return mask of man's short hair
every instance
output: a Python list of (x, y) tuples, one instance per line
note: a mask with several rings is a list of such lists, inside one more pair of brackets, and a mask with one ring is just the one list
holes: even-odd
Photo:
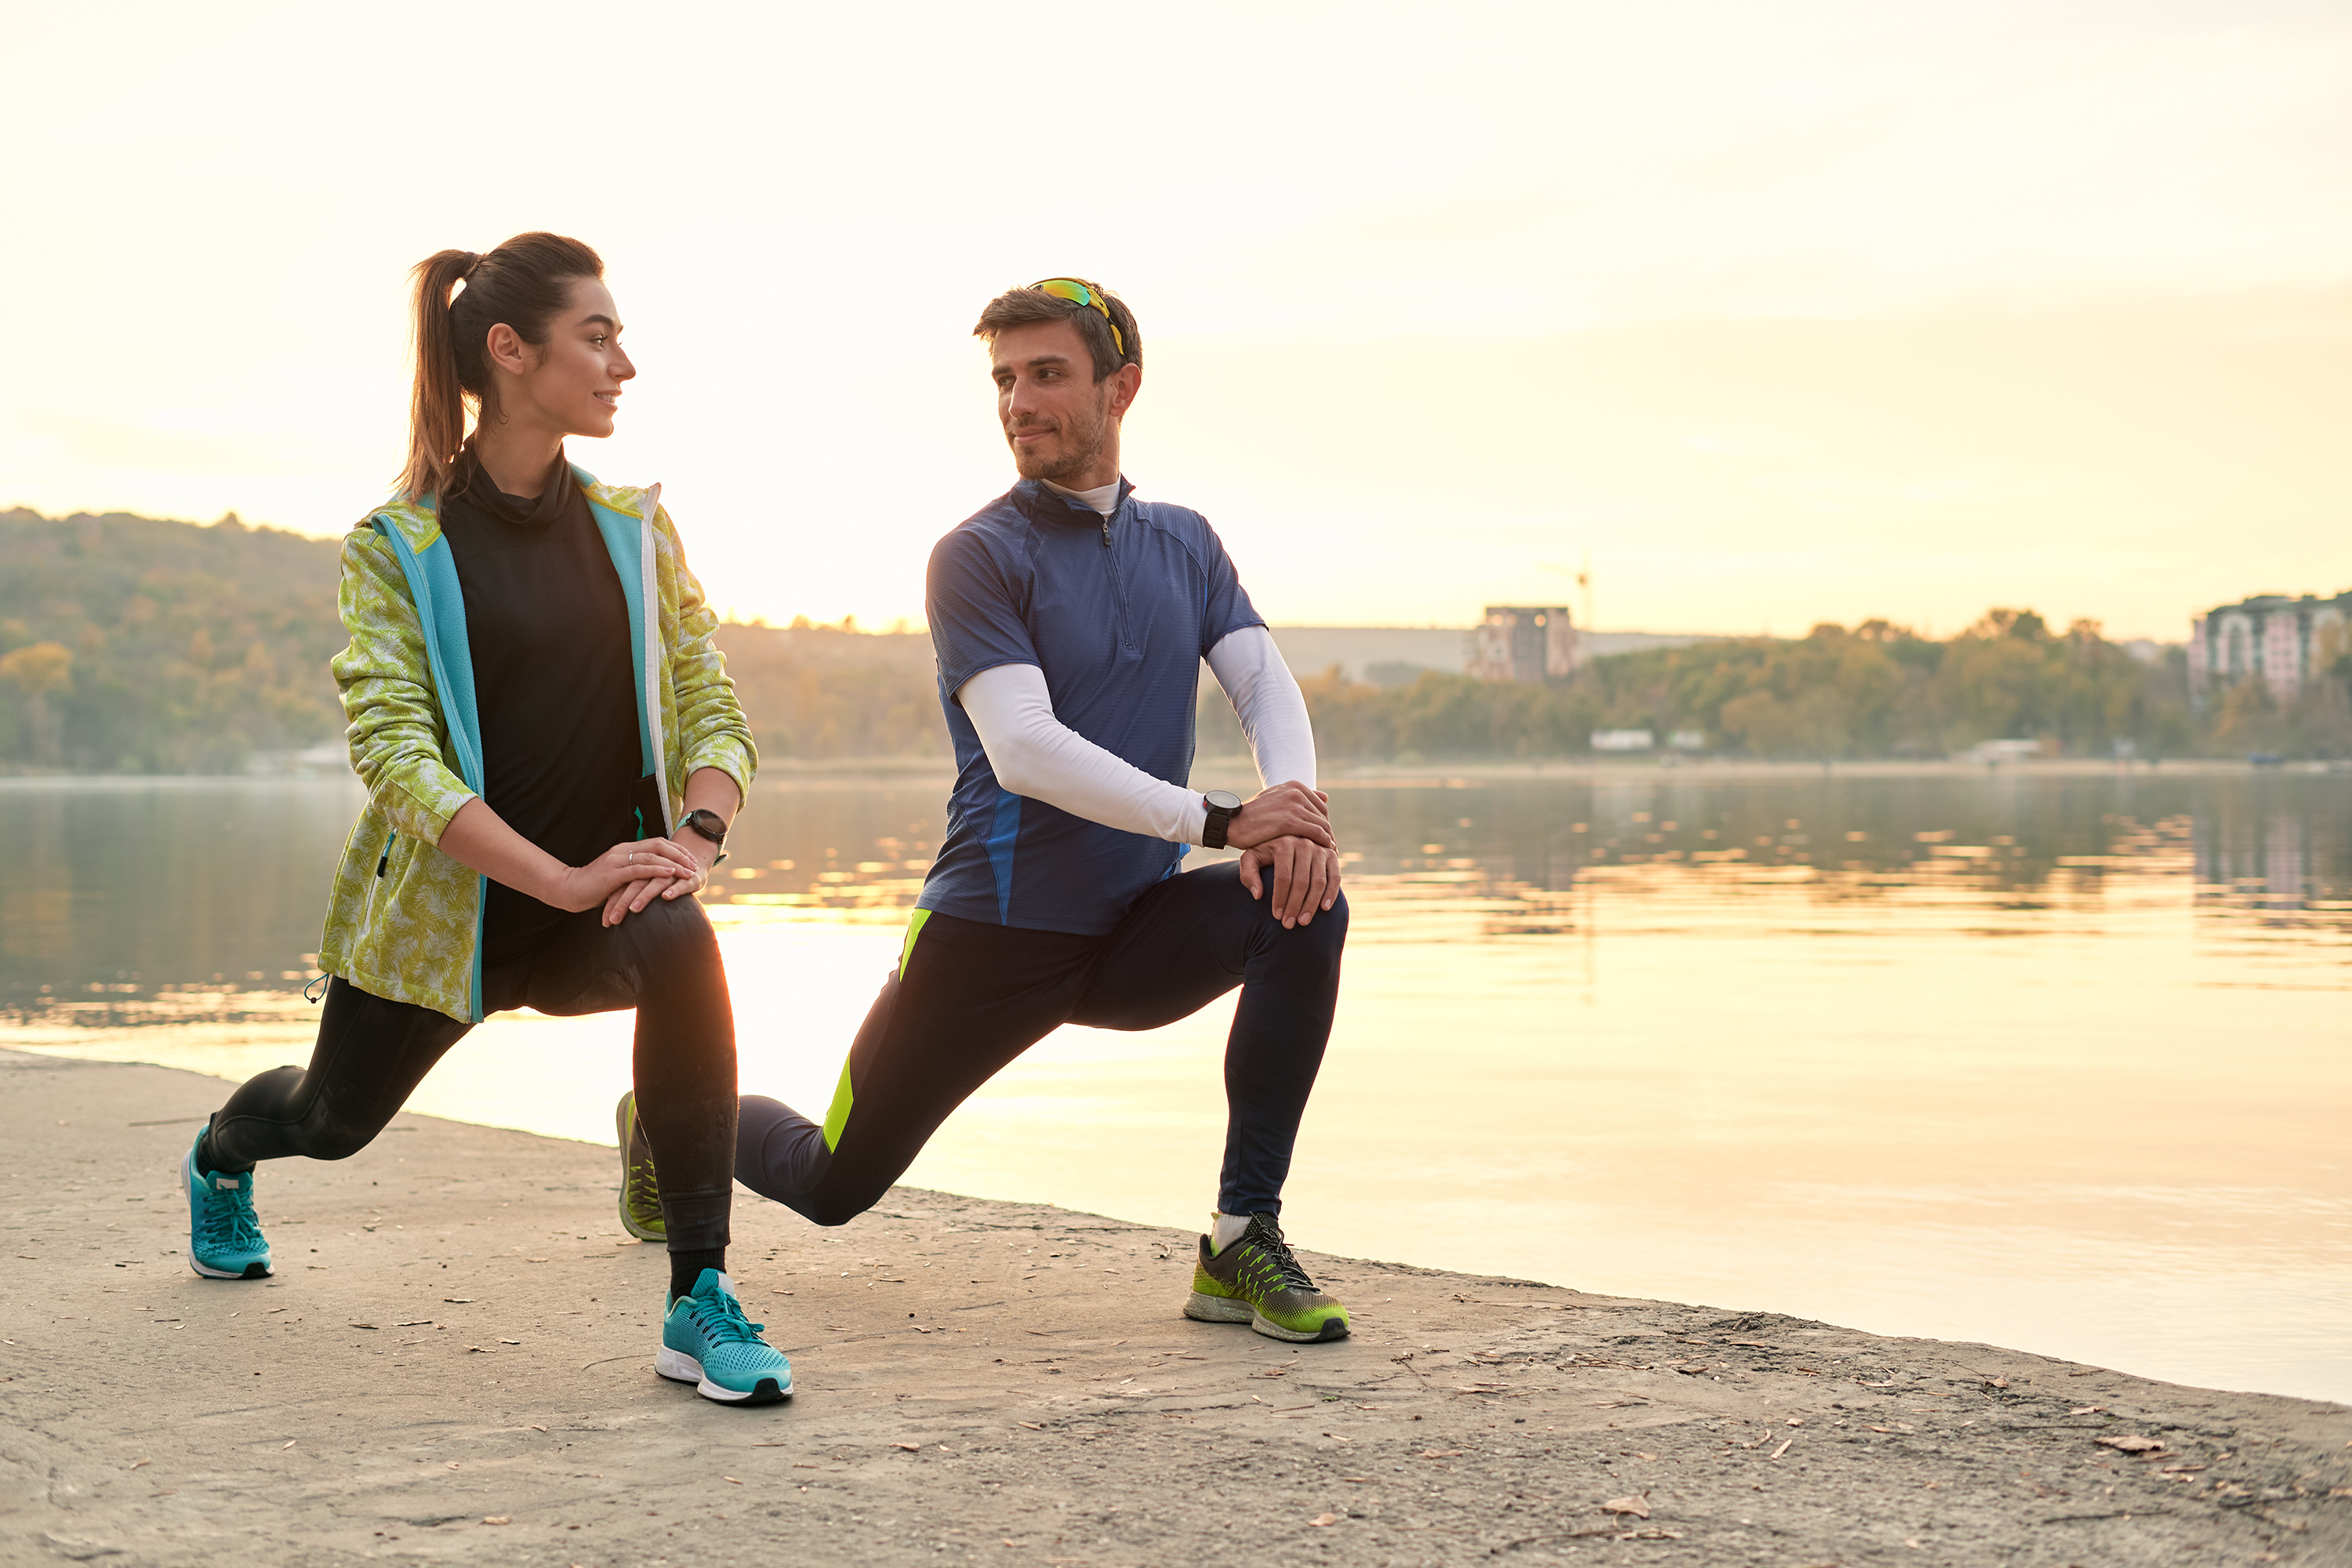
[[(983, 310), (972, 334), (992, 344), (1000, 332), (1032, 324), (1057, 321), (1073, 321), (1088, 348), (1093, 363), (1095, 383), (1099, 384), (1127, 363), (1141, 364), (1140, 333), (1131, 310), (1117, 296), (1107, 290), (1097, 290), (1110, 313), (1110, 319), (1090, 307), (1045, 292), (1033, 286), (1009, 289), (991, 301)], [(1118, 329), (1116, 341), (1111, 328)]]

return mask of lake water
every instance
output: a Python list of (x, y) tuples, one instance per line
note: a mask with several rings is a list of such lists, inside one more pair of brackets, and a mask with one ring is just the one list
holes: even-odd
[[(1316, 1249), (1528, 1277), (1601, 1291), (1780, 1310), (1881, 1331), (2000, 1342), (2195, 1384), (2352, 1400), (2352, 775), (2264, 772), (1732, 773), (1699, 767), (1541, 778), (1430, 775), (1335, 782), (1332, 809), (1349, 859), (1353, 923), (1339, 1020), (1286, 1197), (1292, 1236)], [(0, 1044), (242, 1075), (306, 1056), (314, 1014), (300, 998), (329, 875), (360, 798), (350, 781), (0, 784)], [(905, 777), (760, 785), (712, 906), (734, 984), (745, 1087), (821, 1110), (850, 1036), (887, 970), (941, 821), (944, 781)], [(1230, 1004), (1150, 1036), (1066, 1029), (1012, 1068), (952, 1121), (908, 1176), (914, 1184), (1198, 1227), (1213, 1199), (1223, 1112), (1218, 1066)], [(415, 1110), (605, 1142), (628, 1067), (628, 1017), (552, 1020), (520, 1014), (479, 1028), (420, 1091)]]

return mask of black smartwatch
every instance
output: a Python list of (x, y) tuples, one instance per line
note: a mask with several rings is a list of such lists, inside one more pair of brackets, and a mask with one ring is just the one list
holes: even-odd
[(1240, 799), (1231, 792), (1211, 791), (1203, 795), (1205, 819), (1202, 839), (1203, 846), (1212, 848), (1227, 847), (1227, 833), (1230, 823), (1242, 806)]
[(728, 832), (728, 824), (714, 812), (700, 808), (688, 812), (681, 820), (681, 826), (691, 829), (713, 844), (723, 848)]

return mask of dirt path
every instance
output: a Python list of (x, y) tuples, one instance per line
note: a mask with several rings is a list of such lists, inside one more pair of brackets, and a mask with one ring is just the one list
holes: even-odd
[(755, 1199), (739, 1208), (734, 1261), (748, 1303), (793, 1356), (802, 1393), (782, 1408), (720, 1409), (649, 1370), (664, 1266), (657, 1249), (616, 1242), (610, 1150), (408, 1116), (355, 1160), (266, 1171), (261, 1205), (280, 1270), (268, 1283), (203, 1281), (188, 1271), (173, 1163), (224, 1086), (190, 1073), (0, 1053), (0, 1129), (13, 1170), (0, 1336), (0, 1563), (235, 1564), (430, 1560), (612, 1568), (654, 1563), (1459, 1563), (1475, 1559), (1691, 1564), (2352, 1563), (2352, 1408), (2168, 1385), (2022, 1353), (1349, 1259), (1307, 1258), (1359, 1316), (1352, 1341), (1302, 1348), (1179, 1317), (1192, 1237), (1087, 1215), (903, 1189), (855, 1225), (827, 1233)]

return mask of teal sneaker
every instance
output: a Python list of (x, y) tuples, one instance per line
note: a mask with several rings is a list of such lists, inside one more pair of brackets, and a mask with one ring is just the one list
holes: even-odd
[(636, 1111), (633, 1091), (625, 1092), (616, 1106), (616, 1130), (622, 1163), (622, 1181), (618, 1200), (619, 1217), (625, 1232), (642, 1241), (657, 1242), (667, 1241), (666, 1222), (660, 1202), (654, 1155)]
[(789, 1361), (759, 1337), (765, 1325), (746, 1321), (730, 1278), (718, 1269), (703, 1268), (693, 1291), (672, 1301), (667, 1312), (655, 1370), (667, 1379), (695, 1383), (702, 1397), (736, 1405), (780, 1403), (793, 1392)]
[(1248, 1323), (1257, 1333), (1291, 1342), (1320, 1342), (1346, 1338), (1350, 1331), (1348, 1309), (1318, 1289), (1291, 1253), (1273, 1214), (1253, 1214), (1244, 1234), (1220, 1252), (1213, 1250), (1209, 1236), (1200, 1237), (1198, 1260), (1184, 1315), (1196, 1321)]
[(190, 1204), (189, 1263), (198, 1275), (217, 1279), (263, 1279), (271, 1273), (271, 1252), (257, 1221), (252, 1200), (254, 1172), (248, 1171), (239, 1175), (198, 1172), (194, 1160), (196, 1143), (193, 1143), (183, 1161), (181, 1178)]

